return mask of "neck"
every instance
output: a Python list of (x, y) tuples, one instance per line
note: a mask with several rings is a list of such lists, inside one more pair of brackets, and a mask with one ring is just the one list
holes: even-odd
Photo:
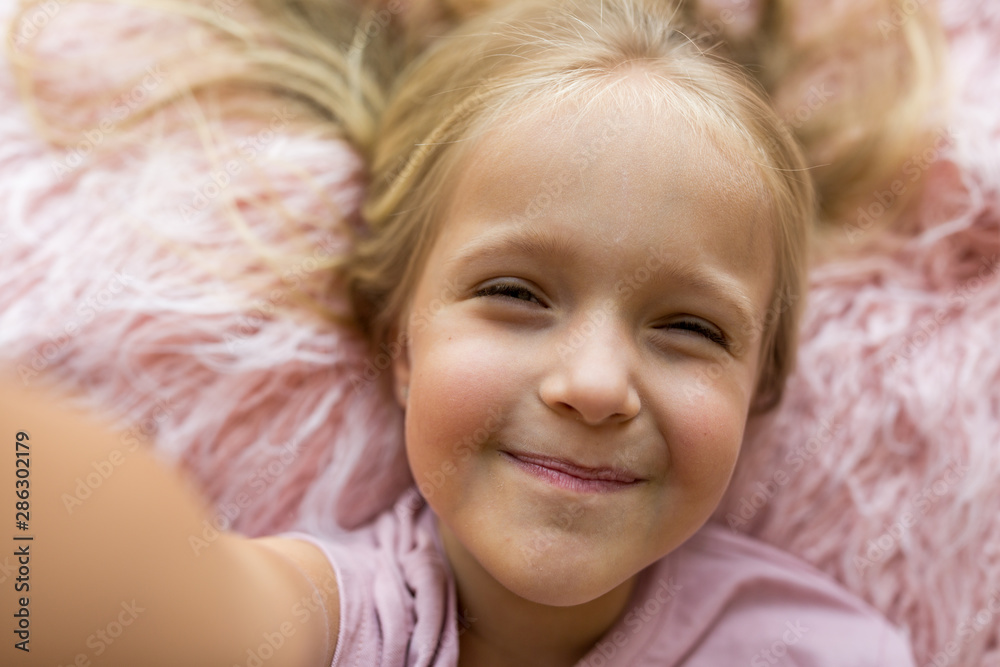
[(633, 590), (636, 578), (631, 578), (602, 596), (584, 604), (568, 607), (558, 607), (536, 603), (512, 593), (491, 576), (445, 527), (439, 524), (442, 543), (456, 580), (460, 618), (460, 666), (497, 667), (571, 666), (577, 663), (615, 623), (624, 611)]

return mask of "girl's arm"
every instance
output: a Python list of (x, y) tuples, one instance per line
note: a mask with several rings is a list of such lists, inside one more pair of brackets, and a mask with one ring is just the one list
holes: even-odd
[(0, 382), (0, 665), (90, 666), (94, 665), (242, 667), (321, 666), (331, 664), (339, 623), (339, 596), (333, 571), (320, 551), (306, 542), (274, 538), (253, 540), (231, 533), (214, 533), (203, 504), (177, 474), (158, 463), (144, 447), (129, 444), (105, 425), (48, 396)]

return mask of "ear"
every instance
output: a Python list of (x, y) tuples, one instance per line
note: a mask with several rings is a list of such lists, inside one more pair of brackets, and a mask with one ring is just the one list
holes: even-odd
[(397, 326), (390, 333), (393, 343), (389, 346), (393, 353), (392, 367), (393, 379), (393, 392), (397, 402), (402, 408), (406, 408), (411, 377), (410, 340), (407, 331)]

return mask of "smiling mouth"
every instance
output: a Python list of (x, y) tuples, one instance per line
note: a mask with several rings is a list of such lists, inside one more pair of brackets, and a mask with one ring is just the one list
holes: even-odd
[(593, 468), (585, 467), (560, 459), (542, 456), (501, 451), (500, 454), (527, 473), (561, 488), (584, 493), (603, 493), (623, 490), (636, 485), (644, 480), (626, 471), (609, 467)]

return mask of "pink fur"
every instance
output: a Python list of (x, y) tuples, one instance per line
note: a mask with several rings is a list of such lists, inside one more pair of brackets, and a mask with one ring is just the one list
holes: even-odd
[[(329, 534), (362, 521), (390, 502), (409, 479), (400, 447), (400, 417), (356, 333), (293, 304), (288, 287), (348, 243), (341, 221), (354, 219), (362, 190), (361, 163), (345, 144), (272, 102), (283, 122), (271, 136), (266, 122), (237, 114), (242, 98), (223, 99), (217, 108), (182, 108), (157, 117), (157, 139), (90, 154), (85, 163), (59, 174), (53, 166), (73, 153), (50, 147), (32, 126), (7, 67), (0, 70), (0, 349), (28, 385), (49, 380), (86, 392), (92, 402), (114, 412), (126, 430), (121, 447), (147, 437), (164, 456), (179, 460), (214, 505), (216, 521), (255, 536), (295, 526)], [(950, 35), (950, 80), (955, 87), (949, 141), (927, 173), (927, 194), (903, 234), (885, 240), (863, 257), (814, 270), (798, 370), (778, 411), (752, 423), (736, 479), (715, 518), (788, 550), (823, 569), (909, 631), (922, 665), (955, 641), (961, 652), (948, 665), (1000, 665), (1000, 618), (968, 634), (959, 627), (1000, 594), (1000, 345), (1000, 283), (996, 261), (1000, 256), (1000, 71), (1000, 13), (990, 3), (946, 0), (944, 15)], [(58, 14), (40, 38), (42, 110), (112, 109), (103, 93), (184, 43), (185, 25), (119, 6), (54, 4)], [(230, 200), (269, 248), (299, 253), (300, 259), (276, 273), (257, 261), (226, 213)], [(211, 192), (212, 173), (233, 159), (243, 166), (202, 210), (182, 212), (196, 192)], [(217, 138), (213, 160), (195, 128), (200, 113)], [(346, 313), (343, 290), (334, 284), (327, 299), (332, 312)], [(296, 225), (274, 219), (274, 201), (283, 202)], [(252, 136), (261, 148), (251, 160), (237, 148)], [(2, 2), (0, 16), (10, 16), (12, 2)]]

